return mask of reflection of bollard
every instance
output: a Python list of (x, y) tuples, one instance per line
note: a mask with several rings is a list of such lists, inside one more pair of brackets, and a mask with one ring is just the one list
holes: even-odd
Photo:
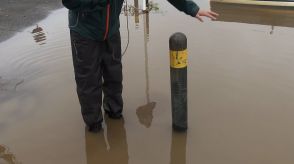
[(182, 33), (176, 33), (171, 36), (169, 41), (170, 51), (170, 67), (171, 85), (171, 89), (172, 111), (172, 115), (173, 129), (177, 131), (186, 131), (187, 129), (187, 40), (186, 36)]
[(187, 133), (176, 132), (172, 132), (171, 153), (170, 151), (170, 164), (186, 164), (186, 156), (187, 138)]

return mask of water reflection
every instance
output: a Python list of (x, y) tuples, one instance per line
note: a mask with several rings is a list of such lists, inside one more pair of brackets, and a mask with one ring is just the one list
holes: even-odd
[(139, 122), (147, 128), (148, 128), (151, 126), (153, 118), (153, 110), (155, 109), (156, 103), (150, 101), (150, 96), (149, 89), (150, 91), (149, 78), (149, 70), (148, 66), (149, 66), (148, 54), (148, 50), (149, 32), (149, 12), (148, 12), (143, 15), (144, 19), (144, 45), (145, 63), (145, 68), (146, 86), (146, 91), (145, 89), (146, 95), (146, 104), (143, 105), (139, 107), (138, 108), (136, 111), (137, 116), (139, 120)]
[(86, 148), (87, 164), (95, 164), (99, 163), (106, 164), (128, 164), (129, 157), (128, 156), (128, 147), (126, 137), (126, 132), (124, 126), (124, 121), (123, 119), (117, 120), (111, 120), (107, 118), (109, 117), (105, 117), (105, 121), (107, 125), (107, 129), (106, 127), (104, 131), (105, 134), (101, 133), (96, 133), (98, 134), (87, 132), (89, 131), (85, 130)]
[(186, 151), (187, 137), (187, 133), (185, 133), (177, 132), (173, 131), (172, 136), (171, 150), (170, 157), (170, 164), (186, 164)]
[[(196, 31), (193, 27), (195, 21), (183, 21), (184, 25), (175, 22), (151, 24), (149, 50), (150, 100), (161, 101), (156, 106), (156, 112), (150, 129), (146, 129), (141, 125), (131, 124), (125, 125), (130, 139), (126, 140), (122, 124), (118, 126), (113, 134), (118, 136), (117, 142), (121, 144), (120, 151), (113, 150), (117, 147), (113, 142), (108, 134), (110, 150), (104, 140), (104, 136), (99, 134), (92, 136), (88, 134), (82, 134), (86, 141), (80, 139), (80, 128), (82, 124), (74, 89), (74, 81), (71, 72), (72, 67), (69, 58), (57, 58), (70, 53), (67, 31), (59, 33), (59, 26), (55, 26), (52, 22), (59, 24), (66, 22), (63, 18), (68, 12), (64, 10), (50, 16), (46, 27), (49, 33), (59, 35), (52, 35), (53, 42), (41, 49), (30, 43), (32, 35), (18, 35), (13, 39), (1, 45), (1, 51), (8, 55), (1, 56), (1, 68), (13, 73), (12, 65), (35, 63), (38, 55), (44, 48), (48, 47), (46, 62), (42, 61), (35, 67), (17, 67), (29, 73), (39, 68), (49, 71), (44, 71), (45, 78), (38, 78), (34, 76), (23, 88), (21, 97), (17, 93), (7, 102), (12, 105), (0, 104), (0, 128), (4, 126), (7, 130), (1, 132), (1, 139), (7, 143), (13, 143), (14, 149), (21, 153), (21, 160), (27, 163), (35, 160), (42, 161), (47, 156), (45, 163), (62, 163), (63, 159), (67, 159), (65, 163), (86, 163), (85, 157), (89, 163), (107, 163), (118, 155), (112, 155), (108, 160), (106, 153), (113, 154), (117, 152), (123, 156), (122, 163), (144, 164), (171, 163), (187, 163), (196, 164), (209, 163), (213, 164), (222, 163), (265, 163), (276, 163), (289, 164), (293, 163), (293, 124), (294, 72), (293, 42), (293, 32), (287, 28), (282, 28), (281, 32), (292, 35), (282, 35), (269, 39), (252, 31), (247, 31), (241, 35), (243, 29), (231, 23), (202, 24)], [(169, 88), (164, 86), (165, 82), (169, 80), (169, 76), (164, 74), (169, 70), (165, 55), (151, 56), (151, 49), (159, 50), (158, 54), (164, 54), (164, 40), (178, 28), (191, 35), (190, 40), (196, 46), (191, 46), (191, 52), (197, 55), (190, 55), (195, 65), (191, 69), (191, 85), (192, 89), (189, 95), (194, 99), (188, 104), (198, 109), (191, 111), (190, 116), (194, 118), (190, 120), (195, 128), (190, 129), (188, 138), (181, 139), (168, 130), (170, 118), (168, 114), (170, 106), (168, 102)], [(143, 48), (137, 45), (141, 40), (141, 35), (133, 35), (132, 55), (126, 56), (125, 64), (128, 89), (126, 93), (127, 103), (128, 122), (133, 123), (139, 120), (133, 110), (146, 103), (145, 96), (145, 86), (143, 86), (144, 102), (136, 106), (138, 98), (141, 94), (136, 91), (136, 79), (144, 73)], [(50, 136), (41, 138), (35, 146), (33, 141), (37, 139), (38, 127), (42, 130), (46, 129), (60, 132), (59, 137)], [(169, 12), (166, 16), (161, 18), (153, 16), (149, 20), (156, 22), (168, 19), (178, 21), (185, 17), (178, 16), (173, 12)], [(64, 126), (56, 127), (56, 125), (76, 125), (75, 129)], [(14, 59), (10, 62), (5, 62), (8, 56)], [(63, 149), (54, 149), (56, 145), (62, 145)], [(161, 4), (172, 7), (164, 1), (160, 1)], [(29, 63), (23, 62), (22, 58), (28, 58)], [(19, 119), (19, 112), (26, 117)], [(19, 54), (26, 51), (23, 55), (19, 60)], [(131, 33), (139, 32), (131, 28)], [(199, 38), (204, 38), (204, 42), (199, 42)], [(80, 144), (88, 146), (80, 149)], [(72, 159), (69, 154), (77, 154)], [(139, 145), (136, 138), (143, 142)], [(112, 128), (110, 121), (107, 127)], [(39, 122), (36, 126), (32, 126), (35, 122)], [(84, 156), (80, 151), (87, 152)], [(13, 41), (22, 41), (18, 44)], [(157, 82), (152, 81), (158, 77)], [(139, 24), (143, 24), (142, 18)], [(186, 147), (186, 139), (189, 145)], [(9, 113), (2, 109), (6, 108)], [(131, 158), (127, 159), (128, 153)], [(10, 113), (12, 107), (13, 113)], [(42, 150), (45, 147), (49, 149)]]
[(9, 149), (4, 146), (0, 145), (0, 163), (3, 164), (17, 164), (20, 162), (17, 162), (15, 155), (9, 152), (8, 150)]
[(37, 28), (33, 29), (32, 34), (35, 41), (37, 43), (40, 45), (46, 44), (45, 39), (46, 41), (46, 36), (44, 32), (43, 28), (42, 28), (37, 25), (36, 24), (36, 27)]
[(224, 3), (220, 1), (211, 1), (211, 9), (216, 12), (220, 14), (220, 15), (217, 20), (218, 21), (231, 22), (235, 22), (253, 24), (270, 25), (270, 34), (274, 34), (274, 27), (277, 26), (290, 27), (294, 27), (294, 10), (288, 7), (266, 6), (260, 6), (244, 4), (232, 4)]

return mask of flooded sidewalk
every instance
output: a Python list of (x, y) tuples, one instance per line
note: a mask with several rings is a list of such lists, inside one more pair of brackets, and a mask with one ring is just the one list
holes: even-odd
[[(260, 19), (251, 21), (250, 16), (234, 11), (235, 8), (247, 10), (244, 6), (226, 6), (212, 5), (213, 9), (226, 15), (217, 21), (200, 23), (195, 19), (178, 12), (166, 1), (152, 1), (155, 9), (147, 14), (134, 10), (139, 3), (135, 0), (128, 12), (129, 32), (129, 46), (123, 58), (124, 82), (124, 120), (110, 120), (105, 117), (103, 133), (91, 134), (85, 130), (75, 89), (67, 16), (67, 10), (63, 8), (56, 10), (45, 19), (25, 29), (0, 44), (0, 163), (47, 164), (92, 164), (96, 163), (109, 164), (225, 164), (294, 164), (294, 133), (293, 129), (294, 101), (294, 32), (292, 24), (294, 20), (289, 11), (286, 19), (272, 18), (273, 24), (261, 19), (271, 17), (273, 13), (259, 9), (254, 9)], [(174, 33), (179, 31), (185, 33), (188, 38), (188, 94), (189, 128), (187, 133), (176, 133), (171, 130), (171, 114), (168, 38)], [(122, 50), (127, 46), (128, 34), (126, 13), (122, 13), (121, 18)], [(203, 0), (198, 3), (205, 8), (210, 8), (209, 1)]]

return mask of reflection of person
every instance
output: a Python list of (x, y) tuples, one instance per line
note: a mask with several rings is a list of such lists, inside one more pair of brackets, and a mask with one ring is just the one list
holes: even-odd
[(171, 152), (170, 157), (171, 159), (170, 164), (186, 164), (186, 151), (187, 137), (187, 133), (175, 132), (174, 133), (173, 131), (172, 136)]
[(101, 133), (96, 134), (85, 131), (86, 145), (87, 164), (95, 164), (99, 163), (106, 164), (128, 164), (128, 148), (126, 138), (126, 134), (124, 126), (124, 119), (108, 121), (106, 117), (107, 127), (107, 135), (108, 140), (104, 141), (104, 135)]
[[(101, 129), (102, 115), (101, 109), (102, 103), (102, 90), (104, 94), (103, 106), (105, 111), (110, 118), (121, 118), (122, 116), (123, 105), (122, 92), (122, 73), (121, 50), (121, 40), (119, 30), (119, 18), (124, 0), (62, 0), (64, 6), (69, 9), (69, 23), (72, 48), (73, 62), (77, 87), (77, 92), (81, 107), (83, 118), (89, 130), (89, 131), (96, 132)], [(212, 12), (199, 10), (198, 6), (191, 0), (167, 0), (179, 10), (184, 12), (187, 14), (202, 20), (200, 16), (204, 16), (215, 19), (216, 14)]]

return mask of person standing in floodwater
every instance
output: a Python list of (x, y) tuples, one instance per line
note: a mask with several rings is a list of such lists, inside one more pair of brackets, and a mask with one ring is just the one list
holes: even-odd
[[(101, 124), (103, 120), (101, 107), (103, 104), (103, 108), (108, 117), (114, 119), (118, 119), (122, 118), (123, 105), (122, 90), (122, 64), (121, 60), (122, 56), (121, 49), (120, 25), (119, 18), (124, 0), (62, 0), (63, 5), (69, 9), (69, 23), (74, 70), (77, 87), (77, 92), (81, 108), (82, 115), (87, 128), (91, 132), (99, 132), (102, 128)], [(207, 17), (212, 19), (216, 19), (217, 14), (213, 12), (209, 11), (200, 10), (198, 6), (191, 0), (167, 0), (179, 10), (203, 22), (202, 16)], [(104, 96), (103, 101), (102, 100), (102, 91)]]

